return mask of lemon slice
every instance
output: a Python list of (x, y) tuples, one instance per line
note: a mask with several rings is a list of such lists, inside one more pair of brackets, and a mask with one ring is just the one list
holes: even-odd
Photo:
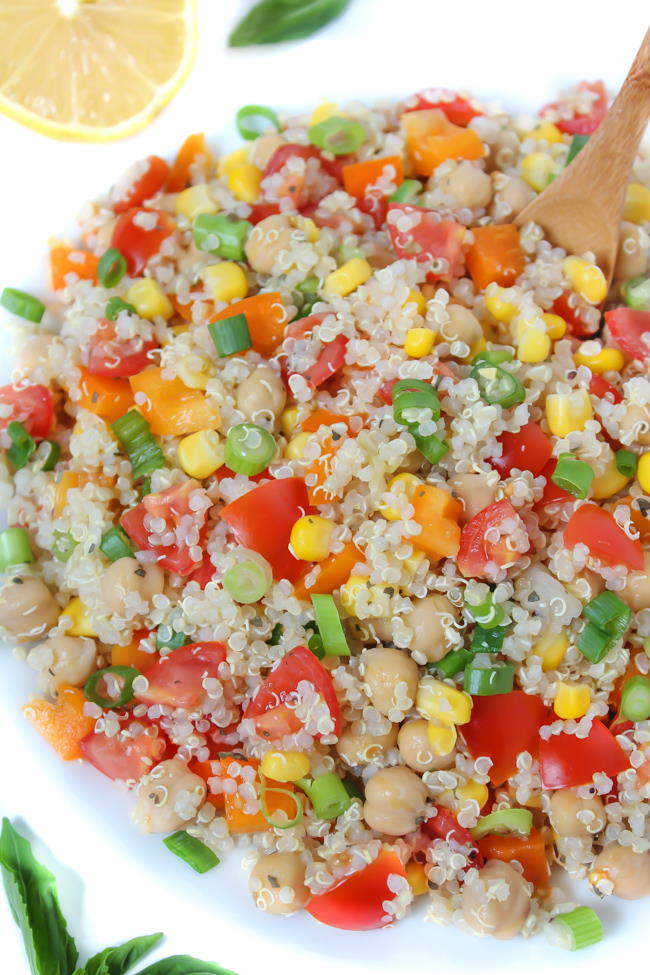
[(188, 75), (196, 54), (196, 0), (0, 0), (0, 111), (35, 130), (55, 138), (102, 141), (120, 138), (143, 127), (174, 95)]

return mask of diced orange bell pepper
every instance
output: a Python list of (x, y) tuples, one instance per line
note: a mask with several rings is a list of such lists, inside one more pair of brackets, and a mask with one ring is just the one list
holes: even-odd
[(340, 445), (341, 441), (334, 441), (331, 436), (326, 436), (321, 445), (321, 455), (313, 461), (307, 471), (306, 479), (309, 502), (313, 505), (327, 504), (340, 499), (340, 495), (333, 494), (323, 486), (332, 472), (334, 456)]
[(525, 265), (523, 252), (520, 246), (518, 229), (513, 223), (472, 228), (474, 243), (470, 245), (466, 257), (466, 263), (473, 281), (479, 290), (485, 289), (489, 284), (494, 282), (504, 287), (512, 285), (523, 271)]
[(440, 109), (425, 109), (406, 113), (402, 117), (402, 124), (405, 132), (407, 149), (415, 172), (419, 175), (430, 176), (440, 164), (448, 159), (459, 159), (474, 160), (482, 158), (485, 152), (482, 142), (477, 132), (470, 128), (463, 128), (449, 121)]
[(220, 773), (220, 760), (214, 760), (200, 761), (194, 757), (188, 764), (189, 770), (198, 775), (205, 781), (207, 788), (206, 800), (218, 810), (223, 810), (225, 805), (225, 798), (223, 793), (214, 793), (210, 790), (209, 779), (217, 777)]
[[(225, 817), (231, 834), (258, 832), (269, 828), (269, 824), (261, 811), (253, 814), (247, 813), (244, 808), (245, 800), (237, 793), (224, 793), (224, 800)], [(279, 783), (274, 780), (266, 779), (266, 805), (269, 816), (274, 817), (277, 812), (282, 811), (286, 813), (288, 821), (294, 820), (298, 809), (297, 801), (285, 794), (286, 791), (293, 792), (293, 785), (289, 783)], [(232, 765), (236, 762), (241, 768), (252, 767), (257, 771), (259, 764), (256, 760), (234, 759), (222, 759), (222, 775), (228, 776)], [(259, 791), (259, 780), (255, 779), (255, 788)], [(238, 782), (242, 781), (239, 775), (232, 775)], [(274, 789), (280, 789), (285, 791), (279, 793)]]
[(99, 485), (105, 487), (113, 487), (114, 479), (102, 473), (70, 471), (64, 471), (55, 484), (53, 513), (53, 517), (58, 517), (62, 514), (67, 502), (67, 494), (70, 489), (82, 487), (91, 482), (94, 482)]
[(138, 630), (133, 635), (131, 642), (125, 646), (113, 645), (111, 649), (111, 666), (131, 666), (141, 671), (145, 670), (159, 660), (159, 655), (156, 653), (150, 653), (139, 649), (140, 641), (148, 635), (149, 630)]
[(547, 890), (550, 885), (550, 869), (543, 836), (537, 829), (532, 829), (529, 836), (500, 835), (494, 834), (487, 835), (478, 841), (479, 850), (485, 859), (497, 859), (507, 863), (515, 859), (522, 865), (524, 876), (530, 882), (539, 890)]
[(86, 699), (82, 691), (78, 687), (62, 684), (58, 690), (58, 697), (55, 704), (42, 699), (35, 698), (23, 707), (24, 715), (41, 735), (57, 752), (66, 761), (82, 758), (79, 742), (92, 731), (95, 723), (94, 719), (84, 714), (83, 709)]
[[(331, 426), (336, 423), (345, 423), (350, 431), (350, 422), (353, 417), (335, 413), (329, 410), (319, 408), (312, 413), (302, 422), (301, 427), (302, 431), (307, 432), (316, 432), (322, 425)], [(367, 417), (362, 416), (364, 421)]]
[(70, 273), (74, 273), (81, 279), (91, 280), (93, 284), (97, 282), (97, 273), (99, 258), (89, 251), (60, 245), (56, 245), (50, 249), (49, 257), (52, 288), (56, 291), (63, 290), (66, 286), (65, 276)]
[(403, 171), (402, 160), (400, 156), (387, 156), (349, 164), (342, 167), (342, 177), (345, 190), (351, 196), (361, 199), (366, 195), (367, 188), (376, 183), (382, 176), (385, 165), (394, 167), (396, 174), (392, 181), (399, 185), (403, 182)]
[(206, 178), (214, 164), (214, 160), (203, 133), (197, 133), (187, 137), (181, 147), (172, 166), (167, 180), (166, 189), (169, 193), (182, 191), (189, 184), (191, 177), (191, 168), (203, 157), (203, 170)]
[(175, 295), (169, 293), (168, 297), (175, 312), (187, 322), (192, 322), (193, 318), (193, 300), (187, 303), (181, 303)]
[(294, 594), (298, 599), (307, 600), (310, 594), (330, 594), (344, 584), (352, 573), (354, 565), (360, 561), (364, 561), (364, 557), (354, 544), (350, 542), (338, 553), (332, 554), (320, 563), (320, 571), (316, 580), (313, 585), (307, 588), (302, 579), (294, 586)]
[(276, 292), (269, 292), (251, 296), (234, 303), (215, 315), (213, 321), (218, 321), (239, 314), (245, 315), (254, 350), (266, 357), (271, 357), (284, 337), (287, 314), (280, 294)]
[(221, 422), (220, 413), (211, 407), (202, 391), (188, 387), (178, 378), (168, 380), (161, 377), (161, 368), (151, 367), (129, 378), (129, 383), (134, 394), (143, 393), (146, 398), (145, 402), (137, 404), (139, 410), (149, 423), (153, 434), (160, 435), (182, 436), (203, 429), (218, 429)]
[(437, 486), (423, 484), (416, 487), (410, 500), (414, 510), (413, 518), (421, 527), (421, 534), (409, 538), (417, 548), (423, 550), (430, 558), (435, 559), (453, 557), (459, 552), (461, 531), (459, 521), (462, 514), (462, 504), (450, 494)]
[(128, 380), (108, 377), (93, 374), (83, 367), (79, 367), (81, 372), (81, 379), (80, 383), (81, 397), (78, 401), (78, 405), (111, 423), (127, 412), (134, 404), (132, 392)]

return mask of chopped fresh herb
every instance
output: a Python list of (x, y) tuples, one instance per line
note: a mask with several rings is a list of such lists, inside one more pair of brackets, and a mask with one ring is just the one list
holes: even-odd
[(341, 15), (349, 4), (350, 0), (260, 0), (239, 23), (230, 35), (228, 43), (230, 47), (241, 47), (302, 39), (312, 35)]

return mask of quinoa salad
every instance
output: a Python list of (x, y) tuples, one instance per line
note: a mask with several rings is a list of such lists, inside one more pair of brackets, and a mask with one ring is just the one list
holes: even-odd
[(188, 137), (171, 164), (154, 155), (136, 164), (81, 215), (79, 239), (50, 241), (51, 288), (38, 297), (8, 286), (1, 297), (18, 340), (12, 383), (0, 388), (0, 490), (8, 527), (0, 533), (0, 623), (5, 640), (37, 673), (24, 716), (64, 760), (86, 762), (133, 795), (133, 822), (201, 874), (227, 856), (241, 857), (255, 906), (278, 916), (306, 910), (317, 922), (349, 930), (377, 929), (398, 921), (419, 901), (427, 919), (498, 940), (544, 932), (559, 946), (582, 949), (604, 936), (598, 911), (571, 900), (553, 882), (563, 870), (600, 896), (634, 899), (650, 895), (650, 160), (640, 153), (627, 190), (618, 258), (611, 287), (591, 254), (566, 254), (518, 215), (580, 152), (608, 109), (603, 84), (582, 82), (534, 115), (514, 117), (465, 93), (432, 88), (394, 104), (321, 104), (310, 114), (280, 116), (265, 106), (245, 106), (236, 117), (242, 147), (218, 156), (200, 133)]

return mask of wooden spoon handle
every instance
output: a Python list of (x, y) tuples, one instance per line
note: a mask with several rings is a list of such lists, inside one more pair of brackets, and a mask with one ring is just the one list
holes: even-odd
[(594, 143), (606, 139), (610, 146), (612, 154), (625, 159), (634, 157), (650, 115), (650, 29), (648, 29), (625, 81), (613, 103), (605, 120), (593, 138)]

